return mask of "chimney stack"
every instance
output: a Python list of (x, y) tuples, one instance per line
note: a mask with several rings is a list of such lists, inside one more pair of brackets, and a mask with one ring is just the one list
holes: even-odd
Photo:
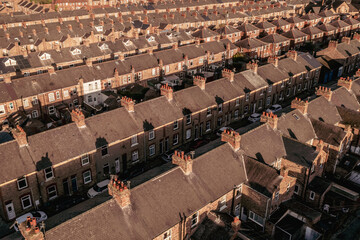
[(329, 40), (328, 47), (330, 49), (336, 49), (337, 47), (338, 42), (335, 40), (331, 40), (330, 42)]
[(11, 131), (13, 136), (18, 143), (20, 147), (26, 146), (28, 145), (27, 136), (26, 132), (23, 129), (23, 128), (18, 125), (17, 124), (16, 128), (12, 129), (12, 131)]
[(360, 34), (358, 33), (354, 33), (353, 37), (353, 41), (354, 40), (360, 41)]
[(343, 37), (341, 41), (343, 43), (351, 44), (350, 43), (351, 39), (348, 37)]
[(222, 70), (222, 77), (226, 78), (230, 80), (230, 82), (233, 82), (234, 80), (234, 72), (232, 70), (224, 68), (226, 69)]
[(55, 68), (53, 66), (49, 66), (48, 68), (48, 72), (51, 76), (51, 74), (55, 74)]
[(68, 24), (68, 28), (70, 32), (71, 31), (72, 33), (73, 29), (71, 24)]
[(92, 64), (92, 60), (88, 58), (85, 60), (85, 62), (88, 67), (92, 67), (93, 65)]
[(189, 175), (192, 171), (193, 160), (190, 155), (185, 155), (183, 151), (178, 151), (176, 149), (172, 157), (172, 163), (179, 166), (185, 174), (185, 175)]
[(113, 197), (116, 201), (118, 205), (122, 208), (129, 206), (131, 204), (130, 197), (130, 190), (128, 184), (118, 180), (117, 176), (112, 176), (110, 181), (108, 185), (108, 189), (109, 195), (113, 196)]
[(297, 61), (297, 52), (294, 50), (289, 50), (286, 55), (288, 56), (286, 57), (293, 59), (295, 61)]
[(199, 87), (200, 87), (201, 90), (205, 90), (205, 86), (206, 80), (204, 77), (198, 76), (194, 76), (193, 80), (193, 84)]
[(350, 91), (352, 87), (352, 83), (353, 83), (351, 79), (349, 77), (345, 78), (342, 77), (338, 80), (337, 85), (337, 86), (341, 86), (346, 88), (346, 89)]
[(297, 109), (303, 114), (307, 114), (308, 108), (308, 103), (309, 105), (308, 101), (303, 101), (299, 98), (294, 98), (296, 99), (292, 100), (291, 104), (291, 108), (293, 109)]
[(42, 231), (40, 231), (39, 227), (37, 227), (36, 217), (32, 218), (29, 216), (28, 216), (25, 222), (18, 224), (18, 227), (21, 234), (25, 240), (44, 240), (44, 235)]
[(234, 219), (232, 223), (231, 222), (232, 230), (236, 233), (236, 237), (238, 232), (239, 231), (241, 226), (241, 222), (238, 217), (234, 217)]
[(167, 100), (169, 101), (173, 100), (173, 90), (166, 82), (166, 85), (162, 85), (160, 89), (161, 93), (162, 96), (166, 96)]
[(236, 151), (240, 149), (240, 143), (241, 137), (239, 133), (235, 131), (226, 129), (222, 134), (221, 137), (221, 141), (226, 142), (228, 142), (233, 148)]
[(246, 69), (250, 69), (251, 70), (255, 73), (257, 73), (258, 68), (258, 64), (255, 62), (249, 62), (248, 64), (247, 62)]
[(316, 151), (320, 153), (323, 149), (324, 145), (324, 144), (323, 140), (319, 139), (317, 144), (316, 145)]
[(79, 109), (74, 109), (76, 110), (72, 110), (71, 114), (71, 118), (73, 122), (75, 122), (78, 128), (82, 128), (86, 127), (85, 121), (85, 117), (81, 110)]
[(172, 47), (175, 51), (176, 50), (178, 49), (178, 43), (176, 42), (175, 41)]
[(331, 101), (332, 93), (331, 89), (329, 88), (325, 88), (327, 87), (319, 86), (321, 87), (317, 88), (316, 95), (320, 96), (324, 96), (328, 101)]
[(125, 107), (128, 112), (134, 112), (134, 108), (135, 102), (130, 98), (125, 96), (123, 97), (122, 97), (121, 101), (121, 105)]
[(267, 124), (273, 129), (277, 129), (278, 122), (278, 118), (277, 115), (276, 115), (271, 112), (269, 113), (263, 112), (263, 113), (260, 119), (260, 123), (261, 122), (269, 123)]
[(279, 61), (278, 57), (272, 56), (271, 55), (268, 59), (268, 63), (272, 64), (276, 67), (278, 67), (278, 61)]

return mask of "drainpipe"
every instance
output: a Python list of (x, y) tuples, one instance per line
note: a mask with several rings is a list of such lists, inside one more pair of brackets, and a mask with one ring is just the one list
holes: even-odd
[(268, 206), (270, 198), (269, 197), (267, 201), (266, 208), (265, 219), (263, 227), (263, 233), (265, 230), (265, 226), (268, 213)]

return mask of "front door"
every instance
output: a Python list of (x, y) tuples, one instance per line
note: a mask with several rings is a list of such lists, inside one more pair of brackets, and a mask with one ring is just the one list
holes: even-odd
[(118, 158), (115, 160), (115, 171), (117, 175), (120, 171), (120, 162)]
[(242, 221), (246, 221), (247, 219), (247, 209), (244, 207), (242, 207), (241, 210), (241, 219)]
[(168, 136), (165, 140), (165, 152), (168, 152), (169, 150), (169, 140)]
[(77, 192), (78, 188), (77, 184), (77, 180), (76, 176), (72, 176), (71, 178), (72, 190), (73, 194), (75, 192)]
[(256, 111), (256, 103), (254, 103), (253, 106), (253, 113), (257, 112)]
[(199, 136), (198, 129), (198, 125), (195, 125), (195, 131), (194, 136), (195, 134), (194, 139), (197, 140)]
[(123, 169), (124, 173), (127, 169), (127, 154), (123, 154), (122, 157), (122, 161)]
[(63, 181), (63, 185), (64, 193), (65, 195), (69, 195), (70, 193), (68, 179), (64, 179)]
[(6, 209), (8, 218), (10, 220), (15, 218), (16, 216), (13, 204), (12, 202), (8, 202), (6, 205)]
[(239, 217), (240, 215), (241, 205), (239, 202), (239, 204), (235, 206), (234, 213), (235, 216)]

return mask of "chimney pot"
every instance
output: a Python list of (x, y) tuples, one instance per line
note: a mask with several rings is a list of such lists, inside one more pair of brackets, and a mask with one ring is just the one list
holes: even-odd
[(331, 89), (329, 88), (324, 87), (320, 86), (321, 87), (317, 88), (316, 95), (325, 97), (328, 101), (331, 101), (332, 93)]
[(161, 91), (161, 95), (166, 97), (168, 101), (174, 100), (173, 99), (173, 90), (170, 86), (169, 87), (167, 83), (166, 85), (162, 85), (160, 91)]
[(349, 78), (344, 78), (342, 77), (338, 80), (337, 85), (337, 86), (341, 86), (346, 88), (346, 89), (350, 91), (352, 87), (352, 83), (353, 83), (351, 79), (348, 77)]
[(175, 151), (172, 157), (172, 163), (176, 165), (180, 166), (185, 175), (189, 175), (192, 171), (193, 159), (189, 156), (191, 155), (185, 155), (183, 151), (179, 152), (180, 151)]
[(123, 97), (122, 97), (121, 101), (121, 105), (125, 107), (128, 112), (134, 112), (134, 108), (135, 102), (130, 98), (125, 96)]
[(81, 110), (77, 108), (77, 109), (72, 110), (71, 115), (72, 121), (75, 122), (78, 128), (82, 128), (86, 127), (85, 118), (85, 117)]
[(291, 108), (296, 109), (297, 109), (303, 114), (307, 114), (308, 108), (308, 101), (303, 101), (299, 98), (295, 98), (291, 103)]
[(228, 142), (233, 148), (236, 151), (240, 149), (240, 145), (241, 137), (239, 133), (235, 131), (231, 130), (229, 130), (225, 129), (221, 136), (221, 141), (226, 142)]
[(222, 77), (226, 78), (230, 80), (230, 82), (233, 82), (234, 80), (234, 72), (232, 70), (228, 69), (225, 68), (222, 72)]
[(116, 176), (112, 176), (108, 186), (109, 195), (113, 196), (113, 197), (119, 206), (122, 208), (129, 206), (131, 203), (130, 197), (131, 193), (129, 188), (127, 185), (127, 183), (124, 184), (124, 183), (119, 180), (117, 182), (117, 178)]
[(278, 122), (278, 118), (277, 115), (273, 114), (272, 112), (268, 113), (263, 112), (263, 113), (260, 119), (260, 123), (261, 122), (269, 123), (267, 124), (273, 129), (277, 129)]
[(23, 129), (23, 128), (18, 125), (17, 124), (16, 129), (15, 127), (12, 131), (13, 138), (14, 137), (18, 143), (20, 147), (26, 146), (28, 145), (27, 136), (26, 132)]
[(286, 57), (293, 59), (295, 61), (297, 61), (297, 52), (294, 50), (289, 50), (286, 55), (288, 56)]
[(206, 80), (204, 77), (198, 76), (194, 76), (193, 80), (193, 84), (199, 87), (200, 87), (201, 90), (205, 90)]

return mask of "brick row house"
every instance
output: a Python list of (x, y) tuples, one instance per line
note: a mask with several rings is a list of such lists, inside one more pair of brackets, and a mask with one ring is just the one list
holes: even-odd
[[(39, 166), (38, 162), (44, 162), (53, 167), (53, 172), (56, 176), (57, 182), (48, 181), (53, 184), (51, 190), (57, 189), (56, 196), (67, 195), (71, 189), (67, 191), (65, 178), (72, 178), (68, 174), (56, 169), (72, 162), (76, 163), (82, 159), (87, 159), (91, 166), (92, 179), (98, 181), (108, 178), (109, 174), (121, 174), (161, 154), (216, 130), (253, 112), (262, 111), (265, 107), (282, 100), (293, 97), (292, 86), (296, 89), (295, 94), (304, 91), (303, 87), (298, 88), (298, 84), (313, 86), (318, 82), (318, 67), (308, 55), (297, 55), (295, 51), (291, 57), (280, 60), (276, 63), (258, 67), (256, 64), (252, 64), (251, 69), (238, 74), (225, 70), (222, 79), (207, 83), (203, 77), (194, 77), (194, 86), (174, 93), (171, 88), (164, 86), (161, 90), (162, 97), (136, 104), (132, 99), (124, 98), (120, 101), (123, 107), (88, 118), (83, 121), (83, 115), (75, 111), (71, 112), (71, 118), (75, 123), (68, 124), (42, 133), (27, 136), (27, 145), (19, 149), (28, 149), (32, 163)], [(78, 168), (73, 168), (78, 174), (78, 189), (86, 188), (79, 179), (85, 169), (79, 164)], [(297, 69), (291, 81), (285, 72), (292, 66), (303, 66)], [(72, 152), (71, 148), (80, 145), (73, 143), (72, 138), (76, 141), (82, 141), (82, 148)], [(5, 148), (9, 143), (16, 147), (16, 140), (0, 145)], [(270, 71), (276, 72), (273, 76), (263, 75)], [(15, 207), (16, 214), (23, 212), (21, 208)], [(290, 95), (285, 96), (288, 88), (292, 90)], [(282, 81), (276, 80), (279, 75), (284, 77)], [(41, 201), (47, 202), (48, 198), (44, 196)], [(70, 155), (57, 154), (65, 151)], [(40, 169), (36, 174), (44, 174)], [(17, 179), (21, 176), (17, 174), (13, 179)], [(41, 188), (41, 192), (45, 194), (46, 190)], [(307, 75), (307, 69), (312, 69)], [(42, 146), (52, 146), (51, 149)], [(64, 179), (64, 184), (59, 180)], [(16, 155), (21, 159), (21, 155)], [(197, 96), (196, 100), (193, 96)]]

